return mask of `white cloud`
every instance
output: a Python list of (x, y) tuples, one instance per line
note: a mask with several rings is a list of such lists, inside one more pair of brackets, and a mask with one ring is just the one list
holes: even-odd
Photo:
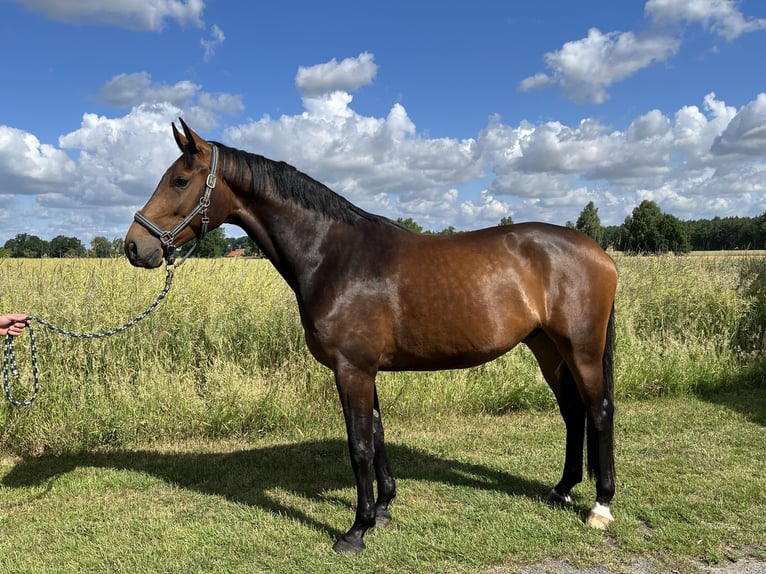
[(698, 169), (718, 163), (711, 153), (716, 139), (724, 132), (737, 113), (737, 109), (717, 99), (713, 92), (705, 96), (702, 110), (692, 105), (683, 107), (675, 114), (673, 128), (673, 147), (683, 157), (685, 169)]
[(172, 85), (153, 82), (151, 75), (146, 72), (121, 74), (112, 78), (101, 87), (101, 95), (107, 103), (115, 107), (129, 108), (159, 104), (168, 104), (183, 110), (185, 119), (193, 123), (202, 131), (212, 129), (218, 126), (220, 114), (236, 115), (244, 111), (242, 96), (224, 93), (212, 94), (203, 91), (201, 86), (186, 80), (179, 81)]
[(731, 120), (721, 135), (715, 138), (711, 151), (717, 154), (737, 154), (763, 156), (766, 149), (766, 94), (762, 93), (741, 109)]
[(211, 28), (210, 33), (210, 39), (202, 38), (201, 37), (200, 42), (204, 50), (204, 56), (203, 58), (205, 62), (209, 62), (213, 57), (218, 46), (222, 45), (225, 40), (225, 36), (223, 31), (219, 26), (214, 24)]
[[(48, 239), (56, 235), (76, 236), (87, 241), (97, 234), (111, 238), (123, 236), (132, 219), (134, 211), (146, 201), (163, 173), (178, 154), (169, 125), (181, 113), (180, 109), (168, 104), (149, 106), (139, 106), (117, 119), (85, 113), (78, 129), (60, 137), (57, 146), (42, 144), (33, 135), (14, 128), (0, 125), (0, 177), (18, 199), (13, 220), (5, 221), (4, 232), (9, 238), (21, 233), (32, 233)], [(20, 201), (22, 195), (34, 195), (34, 204)], [(30, 230), (30, 221), (34, 221), (38, 229)], [(76, 158), (71, 159), (68, 151)]]
[(225, 140), (236, 146), (289, 162), (340, 192), (369, 207), (381, 193), (404, 194), (409, 192), (428, 193), (484, 175), (475, 150), (475, 141), (449, 138), (430, 139), (418, 135), (415, 126), (402, 105), (394, 104), (385, 119), (362, 116), (351, 108), (352, 96), (344, 92), (336, 91), (319, 97), (304, 98), (305, 112), (295, 116), (283, 116), (277, 119), (265, 116), (259, 120), (224, 130)]
[(145, 72), (125, 73), (115, 76), (101, 87), (101, 93), (107, 103), (116, 107), (131, 107), (146, 103), (167, 102), (180, 107), (186, 105), (200, 90), (201, 86), (185, 80), (180, 81), (173, 85), (153, 83), (150, 73)]
[(158, 31), (164, 27), (166, 20), (173, 20), (182, 25), (190, 24), (199, 27), (203, 25), (202, 15), (205, 5), (204, 0), (108, 0), (15, 0), (30, 9), (44, 14), (50, 18), (73, 23), (106, 24), (137, 30)]
[(519, 84), (520, 91), (527, 91), (559, 85), (573, 101), (600, 104), (609, 99), (608, 88), (617, 83), (656, 63), (667, 61), (677, 54), (682, 42), (682, 24), (700, 24), (705, 29), (730, 41), (743, 34), (766, 28), (766, 19), (745, 18), (733, 0), (649, 0), (645, 6), (645, 14), (651, 20), (649, 29), (640, 33), (615, 31), (604, 33), (595, 28), (589, 30), (587, 37), (566, 43), (558, 50), (546, 53), (544, 57), (549, 73), (539, 72), (522, 80)]
[(694, 23), (699, 24), (705, 29), (730, 41), (744, 34), (766, 28), (766, 19), (746, 18), (737, 7), (737, 2), (733, 0), (648, 0), (645, 6), (645, 13), (652, 18), (654, 24), (660, 26), (676, 25), (682, 23)]
[(460, 206), (460, 221), (463, 225), (474, 226), (478, 224), (482, 226), (488, 226), (497, 225), (502, 218), (507, 216), (512, 213), (513, 209), (509, 204), (494, 197), (486, 190), (482, 190), (477, 201), (470, 200), (463, 202)]
[[(683, 214), (697, 214), (700, 206), (718, 206), (723, 210), (714, 214), (757, 212), (764, 201), (754, 190), (765, 152), (755, 161), (734, 163), (731, 173), (724, 175), (721, 159), (711, 152), (714, 143), (727, 129), (732, 139), (737, 140), (742, 126), (758, 125), (761, 96), (740, 111), (739, 122), (732, 122), (738, 111), (709, 93), (700, 106), (685, 106), (670, 117), (655, 109), (634, 118), (625, 129), (615, 129), (589, 117), (572, 126), (556, 121), (507, 125), (494, 116), (475, 139), (430, 138), (420, 132), (401, 104), (394, 104), (385, 118), (365, 117), (354, 111), (352, 94), (338, 90), (303, 98), (303, 113), (275, 118), (265, 116), (259, 120), (225, 130), (225, 139), (238, 147), (290, 162), (370, 210), (381, 209), (391, 217), (412, 217), (426, 227), (438, 229), (451, 225), (470, 227), (495, 223), (510, 213), (517, 221), (535, 219), (560, 221), (562, 212), (571, 214), (567, 219), (574, 220), (588, 201), (594, 201), (607, 221), (619, 224), (644, 197), (656, 197), (666, 209), (688, 210)], [(486, 184), (476, 200), (464, 197), (466, 187), (475, 189), (478, 182)], [(733, 189), (750, 189), (737, 206), (729, 193)]]
[(172, 139), (170, 125), (181, 113), (180, 109), (170, 104), (139, 105), (122, 118), (109, 118), (92, 114), (84, 114), (80, 127), (76, 130), (60, 137), (59, 144), (62, 149), (79, 150), (78, 185), (70, 191), (92, 202), (128, 205), (138, 198), (148, 198), (146, 191), (154, 188), (160, 177), (178, 154)]
[(510, 202), (517, 220), (543, 218), (556, 207), (559, 214), (563, 205), (574, 211), (573, 219), (590, 199), (603, 208), (601, 215), (619, 224), (621, 215), (643, 199), (657, 200), (662, 208), (684, 218), (763, 213), (766, 197), (761, 192), (766, 168), (766, 94), (760, 94), (738, 112), (711, 93), (706, 96), (702, 107), (684, 106), (671, 119), (656, 109), (636, 118), (624, 131), (611, 129), (590, 118), (573, 127), (552, 121), (534, 125), (524, 121), (516, 127), (505, 125), (496, 117), (480, 135), (477, 146), (495, 175), (488, 188), (494, 197), (516, 199)]
[(76, 166), (66, 153), (49, 144), (44, 144), (34, 135), (16, 128), (0, 125), (0, 178), (3, 182), (2, 191), (26, 195), (32, 195), (52, 190), (73, 177), (76, 171)]
[(377, 73), (377, 65), (374, 61), (374, 55), (363, 51), (357, 58), (347, 58), (339, 63), (334, 59), (328, 62), (308, 67), (299, 67), (295, 80), (296, 86), (305, 97), (314, 97), (337, 91), (350, 92), (373, 82)]
[[(402, 105), (394, 103), (384, 117), (362, 115), (354, 109), (351, 93), (335, 90), (309, 97), (304, 94), (302, 113), (232, 125), (224, 130), (220, 139), (237, 147), (289, 162), (367, 209), (392, 217), (412, 217), (426, 228), (438, 230), (451, 225), (462, 229), (496, 224), (503, 216), (512, 215), (515, 221), (544, 220), (560, 223), (575, 219), (588, 201), (594, 201), (604, 224), (620, 223), (643, 198), (657, 201), (662, 209), (684, 219), (731, 215), (757, 215), (766, 209), (766, 94), (760, 94), (738, 110), (710, 93), (697, 105), (685, 105), (672, 114), (650, 109), (620, 128), (587, 117), (570, 125), (558, 121), (505, 123), (495, 115), (474, 139), (434, 138), (421, 131)], [(114, 77), (105, 92), (110, 101), (126, 105), (141, 101), (117, 118), (85, 113), (79, 128), (59, 137), (58, 145), (44, 144), (30, 133), (0, 125), (0, 181), (11, 187), (18, 204), (30, 201), (22, 196), (35, 196), (34, 220), (55, 222), (55, 233), (83, 237), (87, 228), (93, 235), (122, 236), (135, 210), (146, 201), (164, 171), (178, 154), (168, 125), (181, 114), (201, 134), (218, 124), (220, 114), (241, 112), (241, 101), (237, 96), (207, 93), (194, 83), (155, 84), (146, 73)], [(5, 234), (28, 232), (21, 223), (4, 221)]]
[(606, 89), (615, 83), (621, 81), (653, 63), (667, 60), (677, 52), (680, 42), (677, 38), (661, 35), (637, 35), (631, 32), (611, 32), (605, 34), (595, 28), (591, 28), (586, 38), (565, 43), (560, 50), (545, 54), (546, 65), (553, 71), (550, 75), (539, 73), (522, 81), (519, 88), (523, 91), (547, 87), (556, 84), (560, 85), (570, 98), (578, 102), (604, 103), (609, 97)]

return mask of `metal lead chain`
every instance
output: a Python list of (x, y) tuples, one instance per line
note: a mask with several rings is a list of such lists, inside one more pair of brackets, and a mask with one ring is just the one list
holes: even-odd
[(3, 385), (6, 398), (13, 405), (19, 407), (25, 407), (29, 406), (36, 400), (39, 390), (39, 385), (34, 331), (29, 324), (30, 346), (33, 378), (33, 393), (31, 397), (24, 401), (19, 401), (14, 398), (10, 388), (10, 376), (19, 377), (13, 344), (13, 338), (10, 334), (6, 334), (4, 348), (3, 377)]
[(165, 285), (161, 292), (152, 304), (142, 313), (133, 319), (122, 325), (111, 330), (95, 333), (80, 333), (67, 330), (54, 325), (38, 317), (31, 315), (27, 317), (30, 340), (30, 348), (33, 382), (33, 394), (29, 399), (22, 401), (15, 399), (10, 389), (10, 377), (19, 377), (13, 342), (13, 337), (6, 333), (4, 348), (3, 375), (3, 386), (6, 398), (13, 405), (19, 407), (28, 407), (36, 400), (39, 390), (39, 380), (37, 364), (37, 351), (34, 333), (31, 322), (36, 322), (57, 333), (74, 338), (87, 339), (101, 339), (120, 333), (134, 326), (155, 310), (167, 294), (172, 284), (175, 266), (168, 265)]

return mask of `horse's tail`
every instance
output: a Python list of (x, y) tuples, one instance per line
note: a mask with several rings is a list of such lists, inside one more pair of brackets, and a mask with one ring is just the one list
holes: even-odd
[[(613, 365), (615, 341), (615, 312), (613, 303), (608, 321), (605, 346), (602, 361), (604, 404), (605, 408), (609, 410), (609, 425), (613, 424), (611, 419), (614, 407), (614, 388)], [(590, 413), (587, 417), (587, 463), (588, 477), (593, 478), (598, 472), (599, 452), (597, 434), (594, 421)], [(615, 471), (612, 467), (612, 477)], [(608, 432), (612, 432), (611, 428)]]

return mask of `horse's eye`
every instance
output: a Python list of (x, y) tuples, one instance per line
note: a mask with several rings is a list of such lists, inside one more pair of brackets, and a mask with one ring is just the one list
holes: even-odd
[(182, 177), (178, 177), (173, 181), (174, 186), (180, 188), (184, 188), (188, 185), (189, 181), (188, 179)]

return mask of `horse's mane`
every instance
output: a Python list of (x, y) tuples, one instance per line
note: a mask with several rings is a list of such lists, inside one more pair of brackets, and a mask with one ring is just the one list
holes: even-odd
[(221, 150), (222, 166), (226, 171), (225, 176), (242, 185), (254, 186), (256, 182), (270, 181), (273, 185), (267, 186), (286, 200), (297, 203), (308, 210), (317, 212), (329, 218), (353, 224), (365, 221), (404, 229), (399, 224), (385, 217), (370, 213), (353, 204), (326, 186), (289, 164), (272, 160), (260, 155), (229, 147), (212, 141)]

